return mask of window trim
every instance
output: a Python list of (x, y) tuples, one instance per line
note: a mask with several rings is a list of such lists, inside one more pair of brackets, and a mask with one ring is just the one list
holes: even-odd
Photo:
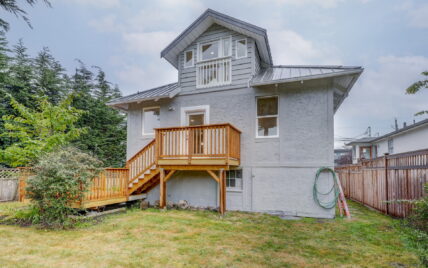
[[(236, 169), (231, 169), (226, 171), (225, 177), (226, 191), (242, 192), (244, 189), (243, 169), (242, 168), (238, 168)], [(235, 187), (233, 187), (227, 186), (228, 175), (227, 172), (233, 171), (231, 170), (235, 171), (240, 170), (241, 172), (241, 178), (239, 178), (241, 181), (241, 187), (236, 187), (236, 174), (235, 177)]]
[[(241, 38), (243, 39), (239, 39), (235, 41), (235, 58), (238, 59), (247, 58), (248, 56), (248, 42), (247, 38)], [(238, 56), (238, 42), (244, 40), (245, 40), (245, 56), (239, 57)]]
[(210, 116), (210, 106), (208, 105), (202, 105), (198, 106), (193, 106), (185, 107), (181, 107), (181, 126), (187, 126), (187, 114), (190, 112), (199, 112), (203, 111), (205, 114), (204, 121), (205, 125), (208, 125), (209, 124)]
[[(257, 96), (256, 99), (256, 104), (255, 115), (256, 119), (255, 124), (255, 131), (256, 139), (263, 139), (278, 138), (279, 136), (280, 129), (279, 122), (279, 114), (280, 108), (279, 95), (270, 95), (268, 96)], [(259, 99), (268, 98), (273, 98), (271, 97), (276, 97), (277, 99), (277, 103), (278, 109), (276, 117), (277, 120), (277, 134), (272, 136), (259, 136), (258, 133), (258, 119), (261, 118), (267, 118), (274, 117), (276, 116), (271, 115), (265, 116), (258, 116), (258, 101)]]
[[(200, 42), (197, 43), (196, 63), (206, 62), (225, 58), (229, 58), (233, 56), (233, 42), (231, 34), (227, 37), (219, 38), (215, 39), (212, 39)], [(218, 57), (210, 59), (202, 59), (202, 53), (201, 48), (202, 50), (202, 45), (206, 44), (215, 43), (216, 41), (219, 45), (218, 46)], [(229, 55), (224, 55), (223, 40), (226, 40), (224, 39), (229, 39), (229, 48), (230, 52)]]
[(146, 110), (155, 109), (155, 108), (159, 109), (159, 117), (160, 115), (160, 106), (152, 106), (148, 107), (144, 107), (142, 113), (142, 135), (145, 136), (154, 136), (155, 134), (155, 132), (153, 128), (153, 133), (146, 133), (145, 130), (145, 117), (144, 115)]
[[(185, 51), (184, 50), (183, 66), (183, 68), (189, 68), (194, 67), (195, 63), (195, 54), (193, 49), (190, 49)], [(186, 65), (186, 56), (187, 52), (192, 52), (192, 60), (191, 65), (187, 66)]]

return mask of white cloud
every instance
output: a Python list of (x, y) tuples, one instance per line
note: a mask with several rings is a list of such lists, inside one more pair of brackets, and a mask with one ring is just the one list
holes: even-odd
[(102, 8), (104, 9), (118, 7), (120, 6), (120, 0), (68, 0), (69, 2), (81, 5), (93, 7), (98, 8)]
[(410, 0), (406, 0), (408, 1), (403, 1), (399, 4), (395, 6), (395, 9), (400, 12), (404, 11), (407, 16), (408, 20), (408, 24), (411, 26), (419, 28), (428, 28), (428, 5), (427, 3), (418, 5), (413, 2), (415, 1)]
[(319, 44), (315, 45), (310, 41), (304, 38), (296, 32), (287, 30), (281, 31), (273, 31), (269, 33), (273, 56), (275, 64), (281, 64), (285, 65), (294, 64), (339, 64), (342, 62), (334, 54), (334, 49), (331, 47), (326, 47)]
[(138, 53), (141, 55), (158, 55), (162, 49), (168, 45), (178, 34), (174, 32), (167, 32), (160, 31), (156, 32), (124, 33), (123, 36), (123, 40), (127, 49), (132, 52)]
[[(280, 5), (284, 5), (303, 6), (307, 6), (314, 5), (319, 6), (323, 8), (332, 8), (336, 7), (339, 3), (344, 2), (344, 0), (273, 0), (272, 2), (275, 4)], [(264, 0), (248, 0), (254, 3), (266, 3), (266, 1)]]
[(167, 63), (159, 61), (144, 66), (140, 65), (125, 65), (117, 72), (117, 76), (122, 80), (121, 87), (127, 94), (135, 93), (137, 90), (141, 91), (149, 89), (155, 87), (164, 85), (168, 83), (175, 82), (177, 81), (177, 71), (171, 66)]

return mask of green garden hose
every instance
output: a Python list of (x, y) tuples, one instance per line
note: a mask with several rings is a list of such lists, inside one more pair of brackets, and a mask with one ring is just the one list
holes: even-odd
[[(337, 178), (335, 173), (334, 170), (328, 167), (320, 167), (317, 171), (316, 173), (315, 180), (313, 188), (313, 197), (315, 201), (316, 202), (322, 207), (326, 209), (331, 209), (335, 207), (340, 194), (339, 186), (337, 182)], [(334, 183), (329, 191), (324, 193), (319, 191), (317, 186), (319, 177), (322, 171), (327, 171), (331, 173), (333, 176)], [(331, 195), (332, 191), (334, 193), (334, 197), (330, 200), (326, 201), (322, 201), (318, 198), (321, 196), (326, 196)]]

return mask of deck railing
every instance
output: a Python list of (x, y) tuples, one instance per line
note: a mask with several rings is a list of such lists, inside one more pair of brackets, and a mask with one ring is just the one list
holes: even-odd
[(91, 184), (87, 192), (83, 201), (105, 200), (106, 199), (125, 197), (128, 195), (128, 180), (129, 176), (128, 173), (128, 169), (124, 168), (105, 168), (99, 175), (93, 179)]
[(142, 149), (140, 151), (127, 161), (126, 166), (129, 170), (129, 179), (128, 183), (131, 183), (143, 174), (148, 170), (154, 165), (156, 161), (155, 156), (155, 140), (152, 140), (149, 144)]
[(181, 127), (156, 129), (157, 153), (157, 159), (181, 159), (204, 158), (222, 158), (239, 160), (240, 156), (240, 131), (230, 124), (216, 124), (214, 125), (191, 126)]
[(203, 88), (217, 86), (226, 85), (231, 83), (231, 57), (225, 58), (212, 60), (208, 61), (200, 62), (196, 64), (196, 88)]

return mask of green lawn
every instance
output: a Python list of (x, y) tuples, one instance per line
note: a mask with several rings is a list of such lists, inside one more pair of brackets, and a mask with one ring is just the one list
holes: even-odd
[[(376, 267), (418, 267), (417, 258), (403, 246), (390, 218), (369, 210), (355, 203), (350, 203), (353, 220), (338, 219), (332, 220), (305, 219), (294, 221), (285, 221), (273, 216), (258, 214), (230, 212), (222, 219), (214, 212), (191, 211), (129, 210), (125, 213), (108, 216), (101, 223), (72, 230), (60, 231), (48, 231), (35, 228), (0, 225), (0, 267), (185, 267)], [(21, 204), (15, 203), (0, 203), (0, 214), (7, 214)]]

